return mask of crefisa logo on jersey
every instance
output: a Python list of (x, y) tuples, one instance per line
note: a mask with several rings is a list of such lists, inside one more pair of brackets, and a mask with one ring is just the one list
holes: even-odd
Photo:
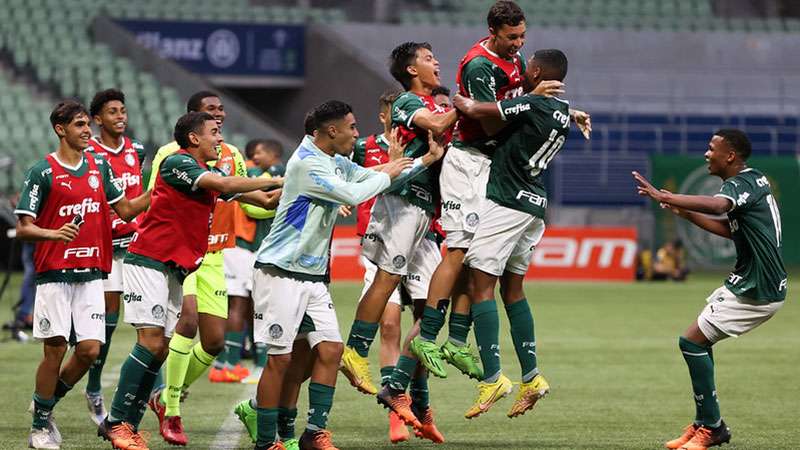
[(240, 50), (240, 45), (238, 37), (232, 31), (225, 29), (219, 29), (214, 32), (207, 38), (206, 45), (206, 52), (209, 62), (213, 65), (220, 68), (225, 68), (229, 67), (235, 63), (239, 56)]

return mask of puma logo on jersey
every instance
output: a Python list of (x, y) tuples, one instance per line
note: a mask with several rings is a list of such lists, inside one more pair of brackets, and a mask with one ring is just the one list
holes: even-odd
[(369, 158), (371, 159), (369, 160), (374, 160), (376, 162), (380, 164), (382, 161), (381, 157), (373, 156)]
[(59, 208), (59, 216), (61, 217), (74, 216), (79, 214), (83, 216), (90, 213), (97, 213), (100, 209), (100, 202), (93, 201), (91, 198), (84, 198), (81, 203), (69, 205), (64, 205)]
[(60, 185), (65, 187), (70, 190), (71, 190), (71, 181), (67, 181), (65, 182), (63, 181), (59, 183)]

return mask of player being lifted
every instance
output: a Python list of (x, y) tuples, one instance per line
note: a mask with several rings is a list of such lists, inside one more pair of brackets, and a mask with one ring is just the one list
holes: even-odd
[[(438, 164), (411, 181), (378, 197), (372, 209), (371, 218), (363, 240), (362, 254), (378, 267), (373, 282), (360, 301), (344, 352), (342, 371), (359, 391), (369, 394), (376, 394), (377, 390), (372, 382), (367, 356), (371, 344), (375, 336), (387, 302), (403, 276), (416, 270), (412, 265), (415, 250), (420, 246), (429, 230), (438, 199), (438, 181), (439, 169)], [(429, 152), (429, 132), (439, 139), (453, 124), (457, 117), (455, 110), (447, 111), (435, 104), (430, 92), (440, 84), (438, 63), (428, 43), (405, 42), (392, 50), (390, 73), (407, 90), (394, 101), (392, 108), (392, 125), (398, 127), (406, 156), (419, 157)], [(415, 371), (416, 361), (413, 367), (402, 374), (410, 378)]]
[[(391, 187), (391, 179), (400, 184), (416, 176), (441, 157), (442, 148), (435, 145), (432, 152), (414, 160), (402, 158), (385, 165), (381, 172), (361, 168), (345, 157), (351, 153), (358, 134), (350, 106), (338, 101), (329, 101), (316, 108), (311, 115), (313, 136), (306, 136), (288, 163), (287, 180), (271, 231), (258, 250), (254, 278), (254, 300), (255, 304), (254, 333), (256, 341), (267, 344), (269, 357), (259, 385), (257, 399), (257, 448), (285, 449), (277, 436), (278, 411), (285, 379), (294, 358), (293, 347), (296, 338), (304, 336), (313, 351), (313, 366), (310, 371), (308, 424), (299, 442), (300, 449), (334, 449), (326, 424), (332, 405), (336, 378), (343, 348), (333, 304), (326, 285), (329, 278), (329, 245), (339, 206), (358, 204)], [(244, 402), (238, 406), (252, 408), (252, 404)], [(292, 372), (304, 372), (303, 368), (291, 368)]]
[[(145, 158), (145, 151), (142, 144), (124, 135), (128, 121), (124, 94), (116, 89), (108, 89), (96, 93), (90, 105), (90, 114), (100, 131), (100, 135), (92, 137), (89, 141), (89, 150), (105, 158), (121, 183), (126, 196), (131, 199), (143, 193), (141, 168)], [(122, 282), (123, 259), (137, 226), (136, 218), (128, 222), (122, 220), (112, 211), (111, 221), (113, 254), (112, 267), (107, 279), (103, 280), (105, 295), (105, 343), (101, 346), (100, 353), (89, 371), (85, 392), (92, 421), (98, 426), (107, 414), (104, 404), (101, 388), (101, 379), (112, 336), (118, 322), (121, 294), (123, 289)]]
[(198, 268), (208, 248), (209, 225), (217, 197), (232, 198), (237, 194), (277, 186), (281, 181), (229, 176), (219, 169), (208, 167), (207, 163), (220, 157), (216, 148), (223, 142), (215, 117), (203, 112), (190, 112), (179, 119), (175, 126), (174, 137), (180, 149), (163, 159), (156, 173), (151, 206), (141, 223), (125, 257), (123, 275), (125, 308), (124, 321), (133, 325), (137, 332), (137, 341), (121, 369), (119, 381), (110, 412), (98, 430), (98, 435), (110, 440), (115, 448), (142, 450), (148, 448), (145, 440), (138, 432), (138, 426), (144, 413), (158, 372), (167, 355), (169, 341), (181, 311), (183, 278)]
[[(733, 240), (737, 256), (735, 267), (724, 283), (707, 298), (705, 307), (680, 338), (678, 344), (689, 370), (696, 406), (696, 414), (693, 422), (688, 425), (681, 436), (664, 444), (671, 449), (702, 450), (728, 442), (731, 437), (730, 430), (721, 417), (715, 384), (712, 346), (725, 338), (739, 336), (757, 327), (769, 319), (783, 306), (787, 288), (787, 275), (781, 255), (782, 241), (780, 213), (767, 177), (757, 169), (748, 167), (746, 162), (751, 153), (751, 143), (744, 133), (735, 129), (721, 129), (714, 134), (705, 153), (709, 174), (719, 177), (724, 181), (718, 194), (711, 196), (674, 194), (663, 189), (656, 189), (641, 175), (634, 172), (638, 193), (651, 198), (675, 214), (714, 234)], [(727, 215), (723, 220), (709, 215)]]
[[(128, 201), (123, 190), (117, 185), (110, 164), (103, 158), (86, 151), (91, 133), (89, 114), (82, 104), (72, 101), (57, 104), (50, 116), (51, 124), (59, 139), (58, 149), (33, 165), (27, 175), (15, 214), (19, 216), (17, 239), (36, 242), (35, 263), (37, 285), (34, 312), (34, 337), (44, 342), (44, 356), (37, 370), (33, 398), (33, 422), (28, 443), (29, 447), (40, 449), (59, 449), (61, 436), (52, 417), (53, 406), (78, 382), (98, 356), (106, 335), (104, 325), (105, 309), (102, 280), (112, 269), (111, 208), (122, 220), (129, 220), (145, 209), (150, 201), (146, 193)], [(62, 367), (71, 329), (76, 343), (74, 353)]]

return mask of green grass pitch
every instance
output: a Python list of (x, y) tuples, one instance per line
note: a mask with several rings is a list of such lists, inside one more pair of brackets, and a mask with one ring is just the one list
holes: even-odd
[[(505, 398), (486, 414), (469, 422), (462, 417), (475, 395), (474, 383), (450, 369), (448, 380), (430, 379), (431, 398), (439, 427), (448, 441), (440, 446), (418, 440), (392, 446), (388, 441), (386, 412), (372, 398), (358, 393), (340, 376), (329, 425), (338, 448), (349, 449), (429, 448), (454, 449), (658, 449), (665, 440), (675, 437), (692, 417), (694, 410), (688, 373), (677, 347), (677, 338), (698, 314), (707, 295), (721, 283), (722, 275), (702, 275), (683, 283), (618, 284), (614, 283), (530, 283), (526, 290), (534, 312), (540, 369), (552, 385), (552, 393), (530, 413), (512, 420), (504, 416), (513, 400)], [(727, 449), (795, 449), (800, 447), (799, 417), (800, 389), (796, 376), (800, 361), (800, 308), (791, 296), (783, 310), (763, 326), (743, 338), (727, 340), (716, 347), (717, 386), (723, 416), (732, 429), (733, 439)], [(234, 404), (254, 391), (252, 386), (210, 384), (203, 378), (194, 385), (182, 411), (191, 449), (216, 448), (253, 448), (230, 412)], [(0, 449), (25, 448), (31, 417), (25, 412), (31, 397), (35, 369), (41, 356), (41, 346), (36, 344), (0, 343), (0, 397), (4, 401), (0, 426)], [(86, 410), (82, 381), (57, 407), (54, 414), (64, 437), (64, 449), (110, 448), (96, 436)], [(116, 372), (132, 346), (134, 335), (132, 327), (122, 324), (114, 336), (104, 386), (106, 401), (110, 403)], [(338, 282), (331, 287), (344, 337), (349, 330), (360, 285)], [(517, 382), (520, 375), (504, 316), (501, 311), (501, 344), (504, 372)], [(148, 412), (141, 428), (152, 432), (151, 449), (169, 448), (158, 436), (154, 416)], [(16, 296), (17, 277), (0, 304), (0, 319), (7, 320), (10, 300)], [(305, 389), (300, 401), (298, 431), (305, 425)], [(372, 374), (378, 380), (377, 341), (372, 348)]]

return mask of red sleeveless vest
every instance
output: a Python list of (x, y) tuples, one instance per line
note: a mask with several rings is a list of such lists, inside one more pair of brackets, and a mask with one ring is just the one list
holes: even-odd
[[(365, 146), (364, 167), (371, 167), (387, 163), (389, 162), (389, 156), (387, 151), (380, 147), (377, 142), (376, 135), (370, 135), (365, 142)], [(365, 233), (371, 216), (371, 210), (377, 197), (372, 198), (357, 205), (357, 235), (362, 237)]]
[(52, 171), (52, 185), (45, 201), (34, 223), (41, 228), (58, 229), (79, 214), (83, 217), (83, 223), (77, 236), (72, 242), (50, 241), (37, 242), (34, 259), (35, 271), (39, 273), (55, 270), (95, 268), (107, 273), (111, 271), (112, 250), (111, 241), (110, 207), (107, 203), (102, 174), (99, 170), (92, 154), (83, 154), (88, 166), (86, 173), (82, 176), (74, 176), (61, 166), (51, 153), (46, 158)]
[[(208, 247), (208, 239), (212, 213), (215, 202), (219, 194), (215, 191), (200, 189), (191, 196), (176, 190), (164, 181), (159, 171), (151, 196), (151, 207), (144, 215), (129, 247), (129, 252), (140, 255), (165, 263), (174, 264), (183, 269), (193, 271), (200, 265)], [(188, 154), (187, 150), (181, 149), (174, 154)], [(202, 167), (207, 167), (203, 162), (197, 162)]]
[[(473, 59), (480, 56), (484, 57), (502, 69), (509, 81), (507, 85), (499, 86), (496, 91), (496, 101), (516, 97), (522, 94), (522, 61), (518, 54), (510, 61), (499, 57), (486, 50), (482, 44), (490, 38), (486, 37), (474, 44), (460, 62), (456, 78), (459, 94), (465, 97), (470, 97), (466, 87), (462, 82), (462, 72), (465, 66)], [(461, 141), (467, 143), (487, 137), (478, 121), (461, 115), (456, 125), (456, 130)]]

